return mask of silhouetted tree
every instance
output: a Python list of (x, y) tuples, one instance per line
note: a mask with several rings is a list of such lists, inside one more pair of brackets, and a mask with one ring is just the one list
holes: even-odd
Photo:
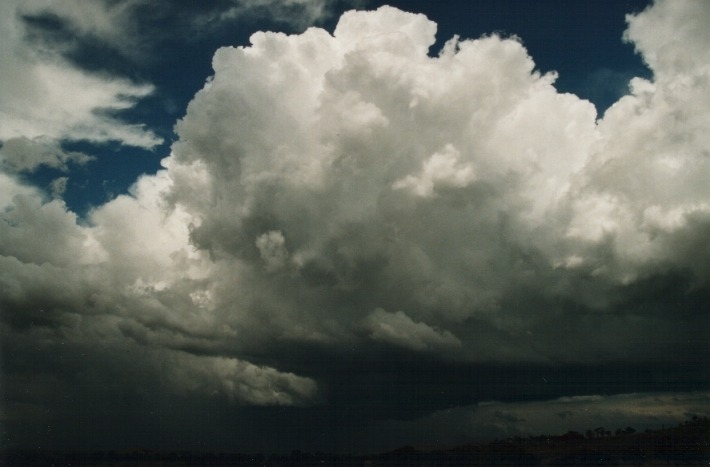
[(568, 432), (558, 438), (559, 440), (566, 441), (578, 441), (584, 439), (584, 435), (575, 431), (568, 431)]

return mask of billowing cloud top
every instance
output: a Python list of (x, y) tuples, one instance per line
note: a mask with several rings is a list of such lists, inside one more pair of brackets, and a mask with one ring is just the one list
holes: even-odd
[[(50, 200), (6, 173), (0, 194), (0, 297), (3, 343), (18, 348), (28, 362), (47, 352), (70, 353), (76, 361), (108, 360), (118, 368), (134, 365), (125, 352), (146, 348), (145, 361), (125, 377), (166, 384), (175, 392), (200, 391), (251, 404), (307, 404), (323, 400), (318, 388), (328, 377), (319, 366), (325, 359), (361, 359), (364, 363), (404, 355), (450, 362), (560, 365), (698, 359), (707, 328), (708, 258), (706, 243), (710, 229), (708, 110), (710, 106), (706, 44), (709, 4), (690, 1), (659, 1), (653, 8), (630, 18), (627, 35), (653, 70), (654, 80), (633, 79), (630, 92), (599, 118), (592, 103), (555, 91), (553, 74), (540, 74), (519, 40), (492, 35), (473, 40), (450, 39), (438, 55), (429, 55), (437, 26), (423, 16), (388, 8), (344, 13), (333, 35), (314, 27), (298, 35), (258, 32), (247, 47), (219, 49), (213, 59), (215, 74), (194, 98), (176, 128), (179, 138), (158, 175), (141, 177), (130, 193), (93, 210), (88, 225), (80, 225), (59, 199)], [(148, 89), (108, 82), (105, 96), (144, 94)], [(44, 366), (46, 373), (74, 374), (58, 356)], [(57, 133), (85, 126), (57, 124)], [(144, 145), (146, 133), (132, 133)]]

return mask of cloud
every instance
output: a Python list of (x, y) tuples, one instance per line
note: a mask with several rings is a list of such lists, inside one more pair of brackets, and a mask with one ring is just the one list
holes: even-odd
[[(470, 409), (470, 415), (481, 422), (485, 419), (495, 424), (495, 415), (503, 410), (515, 415), (515, 419), (503, 420), (511, 423), (502, 423), (497, 426), (509, 435), (525, 436), (539, 434), (561, 434), (568, 430), (576, 430), (583, 433), (588, 429), (593, 429), (599, 426), (612, 430), (633, 425), (638, 430), (679, 424), (694, 415), (702, 416), (708, 413), (710, 399), (708, 393), (699, 393), (622, 394), (607, 396), (598, 395), (565, 397), (553, 400), (525, 403), (493, 403), (481, 405)], [(564, 421), (554, 420), (558, 413), (565, 413)], [(596, 426), (588, 426), (592, 422)]]
[[(613, 196), (587, 196), (586, 184), (597, 154), (617, 139), (604, 120), (597, 126), (595, 109), (589, 102), (554, 90), (554, 75), (540, 75), (520, 42), (493, 35), (474, 40), (452, 39), (437, 57), (428, 54), (437, 27), (423, 17), (384, 7), (375, 12), (349, 12), (342, 17), (332, 36), (316, 28), (294, 36), (272, 33), (255, 33), (250, 47), (219, 49), (214, 58), (215, 77), (194, 98), (176, 129), (181, 139), (173, 147), (170, 169), (199, 167), (200, 178), (177, 177), (169, 196), (199, 220), (190, 231), (191, 243), (214, 258), (224, 284), (250, 284), (244, 288), (224, 285), (216, 295), (231, 312), (225, 314), (232, 325), (247, 329), (267, 320), (272, 325), (250, 335), (256, 349), (274, 339), (356, 341), (364, 338), (358, 325), (378, 310), (407, 310), (399, 326), (426, 324), (444, 335), (456, 327), (463, 358), (474, 360), (591, 360), (619, 351), (627, 358), (647, 358), (626, 343), (631, 337), (625, 313), (611, 318), (598, 312), (614, 308), (612, 297), (628, 284), (615, 268), (632, 268), (641, 277), (655, 272), (649, 262), (630, 263), (626, 250), (601, 259), (618, 223)], [(609, 321), (610, 343), (591, 338), (584, 329)], [(640, 330), (634, 339), (651, 345), (656, 336)], [(573, 334), (563, 337), (548, 329), (561, 325)], [(560, 352), (556, 338), (575, 344)]]
[[(63, 201), (57, 199), (45, 202), (43, 194), (36, 189), (20, 185), (11, 177), (3, 176), (8, 192), (3, 194), (0, 230), (4, 239), (0, 244), (0, 254), (9, 259), (20, 261), (24, 264), (70, 266), (80, 261), (83, 255), (82, 246), (86, 238), (82, 228), (78, 227), (76, 216), (67, 210)], [(14, 283), (9, 270), (3, 276)]]
[(687, 72), (694, 74), (700, 71), (709, 60), (708, 51), (700, 45), (709, 38), (709, 33), (702, 26), (708, 19), (708, 11), (706, 7), (691, 0), (684, 0), (677, 2), (657, 1), (640, 14), (627, 16), (628, 27), (624, 35), (624, 39), (634, 44), (636, 50), (650, 66), (654, 72), (656, 79), (683, 79), (679, 76), (671, 76), (678, 74), (683, 75)]
[(374, 340), (383, 342), (417, 351), (442, 348), (453, 346), (460, 346), (461, 342), (452, 334), (448, 331), (440, 332), (421, 322), (415, 322), (402, 311), (389, 313), (382, 309), (377, 309), (365, 319), (365, 325), (371, 333), (370, 337)]
[(59, 22), (75, 36), (90, 36), (123, 49), (122, 45), (137, 45), (135, 38), (131, 41), (131, 36), (136, 34), (135, 22), (133, 17), (138, 9), (145, 4), (145, 0), (127, 0), (113, 1), (101, 0), (97, 1), (81, 0), (70, 0), (65, 2), (49, 2), (36, 1), (24, 2), (21, 14), (29, 18), (52, 17)]
[(76, 151), (66, 151), (54, 140), (44, 137), (38, 137), (31, 139), (24, 137), (7, 139), (0, 146), (0, 160), (5, 170), (12, 173), (25, 171), (30, 172), (41, 166), (46, 166), (66, 172), (70, 163), (81, 165), (85, 164), (94, 159), (92, 156)]
[[(134, 366), (139, 375), (124, 378), (125, 387), (136, 389), (142, 384), (161, 385), (174, 394), (220, 396), (234, 402), (261, 405), (305, 405), (317, 400), (317, 384), (310, 379), (220, 354), (225, 343), (235, 337), (232, 329), (211, 317), (211, 292), (203, 279), (209, 264), (189, 248), (185, 213), (177, 209), (167, 213), (159, 202), (161, 190), (165, 190), (166, 177), (154, 176), (141, 179), (134, 188), (134, 196), (121, 196), (92, 212), (89, 226), (78, 226), (75, 214), (67, 211), (62, 200), (45, 201), (39, 192), (15, 184), (14, 195), (3, 208), (0, 226), (3, 239), (0, 260), (2, 267), (0, 278), (3, 344), (12, 346), (29, 361), (41, 358), (45, 351), (68, 342), (80, 357), (71, 357), (90, 368), (97, 363), (83, 353), (100, 347), (113, 359), (112, 352), (117, 352), (116, 367)], [(127, 348), (143, 354), (141, 362), (127, 362), (120, 356)], [(64, 369), (61, 365), (46, 371), (61, 380)], [(206, 344), (216, 356), (192, 354), (199, 349), (202, 354)]]
[(568, 397), (540, 401), (511, 403), (491, 401), (471, 406), (439, 411), (416, 421), (382, 423), (382, 432), (389, 430), (400, 431), (399, 436), (407, 438), (413, 443), (431, 442), (431, 433), (437, 433), (439, 444), (445, 446), (472, 439), (482, 439), (486, 440), (544, 435), (561, 435), (569, 431), (585, 432), (600, 427), (612, 432), (619, 428), (624, 429), (629, 426), (638, 431), (678, 425), (693, 416), (707, 416), (710, 409), (710, 395), (705, 392), (688, 393), (663, 393), (655, 394), (633, 393), (608, 396), (595, 395)]
[(277, 231), (270, 231), (259, 236), (256, 241), (256, 245), (265, 264), (267, 270), (274, 270), (283, 267), (288, 257), (288, 252), (285, 247), (285, 241), (281, 232)]
[(50, 183), (50, 188), (52, 197), (57, 198), (61, 198), (66, 190), (67, 183), (68, 181), (68, 177), (58, 177)]
[[(647, 267), (684, 269), (689, 267), (705, 281), (707, 270), (688, 264), (686, 255), (672, 238), (701, 235), (708, 212), (707, 200), (709, 193), (701, 175), (707, 169), (710, 141), (701, 129), (707, 117), (707, 53), (699, 49), (699, 41), (707, 33), (703, 25), (708, 10), (695, 2), (657, 2), (654, 6), (636, 16), (628, 16), (629, 27), (624, 38), (632, 41), (655, 75), (652, 81), (636, 78), (631, 80), (631, 95), (623, 97), (609, 109), (598, 125), (603, 136), (590, 153), (589, 160), (575, 191), (573, 205), (574, 216), (567, 233), (570, 237), (596, 244), (606, 244), (614, 251), (614, 259), (607, 262), (604, 273), (621, 280), (631, 281), (649, 273)], [(698, 244), (681, 246), (702, 252)], [(678, 24), (683, 24), (683, 34), (668, 33), (679, 29)], [(586, 261), (595, 262), (593, 255)]]
[(458, 160), (461, 154), (451, 145), (447, 145), (443, 150), (432, 155), (429, 159), (424, 162), (420, 175), (409, 175), (393, 184), (393, 188), (398, 189), (409, 189), (416, 194), (420, 196), (431, 196), (437, 186), (460, 188), (468, 185), (475, 180), (475, 172), (472, 165), (458, 165)]
[[(332, 16), (336, 7), (341, 8), (345, 5), (357, 6), (361, 0), (223, 0), (200, 4), (184, 2), (177, 9), (167, 0), (156, 1), (148, 0), (68, 0), (64, 2), (47, 2), (39, 0), (23, 2), (22, 14), (30, 23), (34, 22), (40, 25), (32, 37), (37, 44), (48, 50), (59, 50), (70, 54), (83, 46), (88, 42), (95, 46), (104, 47), (123, 58), (139, 63), (154, 59), (154, 55), (162, 47), (176, 44), (175, 38), (169, 36), (176, 30), (189, 31), (191, 37), (182, 40), (192, 40), (196, 37), (204, 38), (218, 28), (222, 28), (237, 21), (244, 23), (259, 20), (300, 29), (322, 22)], [(56, 28), (41, 29), (42, 21), (54, 24)]]
[(34, 139), (39, 137), (58, 140), (86, 140), (96, 142), (117, 141), (127, 145), (149, 148), (158, 145), (162, 140), (141, 125), (124, 122), (114, 116), (117, 112), (132, 107), (136, 101), (150, 94), (154, 88), (148, 84), (137, 84), (121, 78), (94, 75), (78, 69), (62, 58), (60, 54), (34, 47), (27, 40), (23, 15), (37, 8), (37, 2), (21, 2), (11, 1), (3, 3), (0, 12), (3, 18), (0, 24), (0, 57), (4, 65), (0, 71), (0, 139), (4, 140), (21, 137)]
[[(704, 363), (709, 284), (706, 240), (710, 231), (707, 134), (708, 82), (700, 44), (708, 8), (701, 2), (660, 2), (629, 20), (628, 37), (653, 68), (654, 80), (632, 79), (630, 92), (598, 119), (593, 104), (554, 88), (555, 74), (541, 74), (519, 40), (492, 35), (470, 40), (451, 39), (439, 54), (430, 54), (437, 26), (424, 17), (390, 8), (343, 14), (333, 34), (314, 27), (300, 34), (254, 33), (249, 46), (221, 48), (212, 59), (215, 73), (193, 99), (176, 127), (178, 138), (158, 174), (140, 177), (130, 192), (97, 207), (81, 223), (60, 199), (49, 199), (17, 174), (43, 164), (60, 168), (86, 159), (42, 138), (108, 140), (141, 146), (156, 144), (151, 133), (96, 114), (97, 108), (127, 105), (121, 96), (143, 97), (151, 88), (87, 75), (60, 62), (20, 58), (5, 42), (1, 52), (12, 59), (5, 73), (27, 72), (29, 89), (49, 88), (67, 80), (66, 98), (48, 92), (46, 115), (37, 120), (35, 97), (20, 98), (4, 87), (0, 95), (14, 111), (6, 116), (0, 194), (0, 315), (3, 346), (23, 355), (23, 364), (52, 379), (66, 392), (81, 368), (90, 374), (104, 360), (109, 372), (134, 371), (124, 387), (140, 392), (145, 383), (169, 385), (173, 394), (213, 395), (240, 404), (304, 405), (346, 400), (392, 416), (463, 405), (492, 391), (534, 394), (544, 399), (602, 392), (582, 373), (610, 362), (622, 367), (608, 387), (620, 392), (668, 390), (666, 373), (649, 381), (623, 379), (638, 368), (682, 368), (684, 391), (708, 379)], [(544, 407), (551, 418), (532, 426), (539, 414), (529, 407), (476, 408), (496, 431), (525, 422), (532, 429), (576, 417), (579, 400), (559, 400)], [(397, 373), (400, 364), (415, 368), (433, 360), (449, 373), (434, 390), (416, 370)], [(529, 377), (556, 367), (576, 385), (544, 389)], [(681, 23), (689, 31), (674, 37), (649, 32)], [(342, 378), (342, 368), (356, 368), (363, 378)], [(20, 24), (3, 14), (5, 35)], [(127, 351), (150, 354), (146, 360), (127, 358)], [(6, 371), (22, 382), (20, 364)]]
[(257, 405), (310, 405), (316, 398), (317, 386), (314, 381), (288, 373), (281, 373), (271, 368), (259, 367), (250, 363), (222, 357), (200, 357), (192, 355), (173, 354), (174, 361), (169, 363), (168, 378), (173, 380), (174, 387), (181, 391), (203, 393), (207, 395), (225, 395), (231, 400), (243, 403)]
[(288, 0), (284, 1), (266, 0), (231, 0), (232, 6), (219, 13), (218, 20), (222, 21), (244, 17), (263, 17), (275, 22), (290, 24), (299, 27), (303, 27), (317, 23), (329, 17), (331, 13), (332, 0)]

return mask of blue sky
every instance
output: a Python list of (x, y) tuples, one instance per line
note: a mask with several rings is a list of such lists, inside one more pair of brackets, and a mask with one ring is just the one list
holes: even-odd
[(0, 5), (0, 353), (2, 445), (23, 448), (116, 449), (138, 446), (159, 449), (374, 452), (409, 444), (439, 444), (592, 428), (655, 427), (710, 413), (707, 355), (710, 215), (708, 113), (708, 4), (689, 0), (625, 1), (521, 1), (216, 0), (212, 2), (129, 0), (12, 1)]

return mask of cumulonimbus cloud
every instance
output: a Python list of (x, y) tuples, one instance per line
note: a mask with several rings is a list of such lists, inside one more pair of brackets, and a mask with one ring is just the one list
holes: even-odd
[[(161, 359), (186, 370), (166, 373), (171, 384), (227, 392), (232, 397), (256, 404), (302, 404), (318, 399), (308, 364), (284, 348), (328, 353), (341, 350), (435, 352), (465, 362), (579, 363), (612, 360), (646, 361), (674, 351), (681, 356), (697, 351), (704, 317), (691, 303), (708, 285), (706, 237), (710, 230), (710, 189), (704, 178), (708, 168), (708, 60), (692, 58), (705, 32), (709, 7), (702, 2), (659, 1), (650, 9), (629, 19), (628, 35), (654, 71), (654, 80), (633, 79), (629, 93), (599, 118), (592, 103), (554, 89), (555, 74), (541, 74), (519, 40), (492, 35), (472, 40), (451, 39), (438, 54), (430, 54), (437, 26), (423, 16), (388, 8), (344, 14), (333, 34), (314, 27), (298, 35), (256, 32), (250, 46), (219, 49), (213, 59), (215, 74), (196, 95), (175, 128), (179, 137), (159, 174), (140, 178), (131, 192), (95, 209), (82, 225), (59, 199), (51, 200), (14, 178), (0, 191), (2, 240), (0, 284), (4, 339), (23, 333), (28, 342), (73, 339), (86, 344), (110, 338), (128, 345), (155, 346), (178, 355), (206, 355), (205, 360), (173, 357)], [(661, 284), (671, 297), (650, 304), (639, 297)], [(683, 35), (655, 35), (650, 30), (683, 23)], [(193, 385), (199, 372), (211, 374), (206, 385)], [(675, 51), (683, 58), (681, 74), (675, 68)], [(245, 389), (227, 390), (241, 378)]]

